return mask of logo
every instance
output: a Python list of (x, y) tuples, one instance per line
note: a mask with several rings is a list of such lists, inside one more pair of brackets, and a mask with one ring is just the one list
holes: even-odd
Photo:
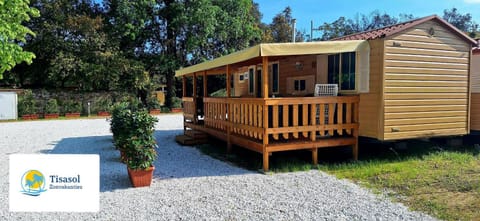
[(46, 191), (45, 184), (45, 178), (43, 174), (40, 171), (36, 170), (30, 170), (26, 172), (22, 176), (21, 180), (22, 190), (21, 192), (27, 195), (34, 196), (39, 196), (41, 193)]

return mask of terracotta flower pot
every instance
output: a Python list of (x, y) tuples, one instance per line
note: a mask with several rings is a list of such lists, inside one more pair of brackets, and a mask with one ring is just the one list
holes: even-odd
[(47, 119), (54, 119), (59, 118), (59, 114), (57, 113), (52, 113), (48, 114), (44, 114), (44, 118)]
[(159, 109), (152, 109), (148, 112), (152, 115), (159, 115), (161, 112), (161, 110)]
[(68, 118), (79, 118), (80, 117), (80, 113), (78, 112), (74, 113), (65, 113), (65, 117)]
[(183, 111), (183, 108), (171, 108), (171, 112), (174, 113), (179, 113)]
[(141, 187), (150, 186), (153, 174), (153, 172), (155, 168), (154, 166), (151, 167), (145, 170), (131, 170), (131, 169), (127, 167), (128, 172), (131, 182), (134, 187)]
[(38, 114), (28, 114), (26, 115), (22, 115), (22, 119), (25, 120), (33, 120), (38, 119)]
[(99, 111), (97, 114), (97, 116), (108, 116), (106, 117), (110, 116), (110, 113), (107, 111)]

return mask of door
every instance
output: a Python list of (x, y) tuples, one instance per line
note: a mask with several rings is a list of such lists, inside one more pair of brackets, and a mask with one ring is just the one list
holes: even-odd
[(257, 98), (261, 98), (262, 96), (262, 70), (259, 68), (257, 68), (256, 75), (256, 80), (255, 78), (256, 86), (256, 96)]

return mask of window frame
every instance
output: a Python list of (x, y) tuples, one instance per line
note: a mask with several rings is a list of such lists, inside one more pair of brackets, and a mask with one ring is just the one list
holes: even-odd
[[(276, 94), (276, 95), (280, 93), (280, 68), (279, 61), (269, 62), (269, 79), (271, 79), (271, 83), (270, 92), (272, 94)], [(277, 72), (276, 74), (277, 78), (276, 87), (277, 91), (274, 91), (274, 82), (273, 75), (274, 77), (273, 70), (273, 65), (277, 65)]]
[[(339, 56), (338, 63), (338, 71), (337, 76), (338, 82), (333, 82), (333, 83), (338, 85), (339, 91), (340, 92), (348, 94), (357, 93), (358, 93), (359, 89), (359, 79), (360, 77), (358, 71), (359, 66), (358, 61), (359, 57), (357, 52), (355, 51), (353, 52), (345, 52), (333, 54), (329, 54), (327, 58), (328, 62), (330, 61), (329, 57), (332, 56)], [(343, 55), (348, 53), (348, 54), (353, 53), (355, 54), (354, 59), (349, 59), (351, 60), (349, 61), (354, 60), (354, 73), (353, 71), (354, 77), (354, 89), (350, 90), (343, 89), (342, 87), (343, 81), (342, 77), (343, 71)], [(330, 70), (327, 70), (327, 76), (328, 82), (328, 83), (332, 83), (328, 78), (330, 75)], [(331, 65), (328, 63), (327, 65), (327, 69)]]

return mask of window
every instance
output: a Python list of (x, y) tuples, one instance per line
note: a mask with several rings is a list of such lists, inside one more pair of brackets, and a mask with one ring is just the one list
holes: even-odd
[(255, 71), (253, 67), (251, 68), (249, 68), (248, 76), (249, 82), (249, 94), (253, 94), (254, 92), (254, 73)]
[(297, 91), (305, 91), (306, 89), (306, 80), (295, 80), (294, 83), (294, 90)]
[(272, 63), (270, 66), (269, 70), (272, 84), (272, 89), (271, 89), (273, 94), (278, 94), (279, 92), (279, 64), (277, 63)]
[(342, 62), (341, 75), (341, 83), (340, 90), (355, 90), (355, 52), (352, 52), (348, 53), (342, 53), (342, 59), (341, 57)]
[(328, 56), (328, 83), (335, 84), (339, 84), (341, 90), (352, 90), (350, 91), (356, 90), (356, 81), (355, 77), (356, 65), (356, 52), (347, 52), (349, 53), (336, 54)]

